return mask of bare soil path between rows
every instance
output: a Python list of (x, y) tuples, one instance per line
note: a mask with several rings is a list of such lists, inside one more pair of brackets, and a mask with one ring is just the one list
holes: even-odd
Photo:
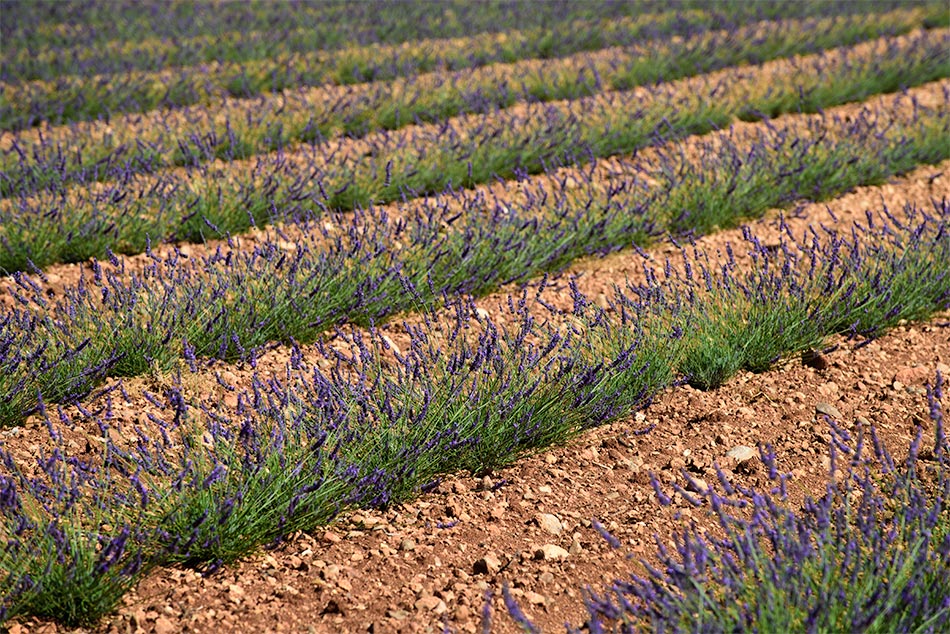
[[(538, 295), (539, 280), (534, 280), (526, 286), (512, 284), (475, 300), (476, 306), (500, 328), (517, 327), (508, 308), (508, 297), (521, 295), (523, 288), (528, 288), (528, 295), (566, 312), (572, 308), (573, 300), (567, 280), (574, 277), (577, 286), (590, 300), (605, 307), (616, 286), (644, 283), (644, 264), (661, 269), (667, 257), (675, 267), (681, 266), (677, 248), (667, 241), (645, 251), (650, 261), (631, 250), (579, 261), (546, 283), (542, 292)], [(935, 166), (924, 166), (881, 186), (860, 187), (830, 202), (802, 204), (790, 215), (785, 215), (785, 222), (795, 235), (801, 236), (809, 225), (831, 227), (846, 232), (854, 221), (864, 222), (868, 211), (877, 216), (884, 207), (900, 218), (906, 204), (913, 203), (926, 212), (932, 201), (946, 197), (950, 189), (950, 160)], [(245, 362), (229, 363), (218, 360), (206, 360), (195, 373), (183, 368), (181, 379), (187, 394), (196, 399), (220, 400), (227, 406), (237, 405), (236, 391), (225, 389), (217, 379), (218, 374), (227, 383), (240, 389), (250, 385), (255, 374), (267, 379), (284, 375), (292, 353), (288, 346), (276, 345), (259, 356), (253, 365)], [(160, 393), (176, 381), (171, 374), (153, 373), (148, 375), (122, 379), (122, 383), (131, 400), (116, 399), (112, 405), (116, 426), (124, 426), (134, 442), (134, 421), (143, 420), (147, 413), (162, 415), (143, 395), (145, 391)], [(3, 432), (6, 446), (19, 461), (33, 462), (48, 441), (45, 425), (39, 416), (31, 416), (22, 425)], [(696, 239), (696, 247), (714, 256), (717, 252), (724, 253), (727, 244), (731, 244), (740, 266), (749, 264), (741, 228), (719, 232)], [(418, 314), (397, 315), (379, 329), (398, 350), (408, 348), (407, 325), (420, 326), (423, 320)], [(750, 226), (753, 232), (766, 246), (779, 240), (778, 212), (772, 211)], [(97, 424), (76, 415), (77, 429), (67, 432), (70, 448), (77, 451), (89, 434), (98, 435)], [(311, 368), (326, 362), (315, 344), (300, 346), (300, 361)], [(338, 338), (329, 332), (326, 337), (333, 346)]]
[[(950, 190), (950, 160), (935, 166), (924, 166), (907, 175), (880, 186), (861, 187), (832, 201), (800, 205), (791, 215), (785, 215), (785, 221), (796, 236), (801, 237), (809, 225), (831, 227), (847, 232), (855, 221), (866, 222), (868, 210), (877, 218), (885, 207), (897, 217), (902, 217), (906, 204), (914, 204), (924, 211), (932, 210), (931, 201), (945, 198)], [(628, 284), (639, 284), (645, 281), (644, 264), (661, 269), (668, 256), (674, 266), (682, 266), (682, 261), (678, 259), (679, 249), (667, 241), (646, 250), (652, 261), (647, 261), (631, 249), (601, 257), (585, 259), (577, 262), (547, 283), (540, 295), (541, 301), (569, 312), (574, 303), (567, 281), (574, 276), (579, 290), (592, 301), (606, 308), (616, 286), (623, 288)], [(475, 300), (475, 304), (499, 327), (516, 327), (508, 321), (516, 318), (508, 311), (508, 297), (520, 296), (524, 285), (511, 284)], [(740, 227), (697, 238), (696, 247), (714, 256), (718, 252), (725, 254), (726, 244), (732, 244), (739, 265), (750, 265)], [(416, 314), (406, 314), (393, 317), (379, 328), (396, 346), (406, 350), (409, 340), (406, 324), (419, 326), (423, 320)], [(257, 361), (255, 371), (279, 376), (290, 357), (290, 348), (278, 346), (263, 354)], [(753, 233), (766, 245), (777, 243), (780, 235), (777, 210), (765, 215), (763, 219), (749, 225)], [(241, 384), (248, 380), (252, 371), (240, 364), (227, 367)], [(527, 285), (529, 298), (535, 298), (540, 281), (534, 280)], [(311, 346), (303, 346), (304, 362), (313, 360), (307, 353)], [(227, 364), (215, 363), (212, 368), (222, 372)], [(215, 384), (212, 373), (207, 384)]]
[[(508, 127), (540, 131), (547, 112), (557, 110), (563, 115), (600, 116), (618, 109), (642, 108), (648, 109), (657, 103), (677, 104), (677, 108), (694, 108), (699, 95), (702, 103), (723, 98), (720, 94), (724, 85), (742, 93), (728, 91), (730, 102), (751, 102), (772, 90), (774, 86), (796, 77), (805, 78), (808, 66), (841, 58), (860, 60), (872, 55), (886, 55), (892, 46), (905, 45), (925, 31), (919, 30), (896, 38), (881, 38), (851, 46), (834, 48), (819, 54), (799, 55), (767, 61), (759, 65), (733, 67), (650, 86), (640, 86), (624, 91), (604, 91), (588, 97), (539, 103), (519, 102), (490, 115), (465, 114), (447, 118), (441, 123), (415, 124), (392, 131), (377, 131), (357, 139), (337, 138), (318, 146), (299, 144), (277, 152), (264, 152), (247, 159), (228, 161), (218, 159), (199, 168), (170, 167), (151, 174), (136, 175), (124, 187), (136, 190), (148, 190), (168, 176), (179, 177), (185, 181), (202, 181), (197, 175), (211, 174), (218, 183), (254, 182), (260, 180), (256, 166), (282, 162), (302, 174), (327, 170), (331, 172), (344, 164), (359, 166), (365, 164), (367, 157), (393, 157), (397, 174), (403, 158), (416, 154), (422, 159), (419, 148), (436, 142), (450, 129), (457, 133), (456, 141), (461, 144), (480, 137), (485, 126), (504, 121)], [(92, 192), (106, 190), (111, 183), (105, 181), (86, 185), (68, 185), (66, 195), (69, 201)], [(935, 38), (946, 32), (940, 30), (927, 32)]]

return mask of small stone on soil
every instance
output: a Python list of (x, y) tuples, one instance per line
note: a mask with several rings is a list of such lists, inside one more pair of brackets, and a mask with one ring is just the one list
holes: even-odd
[(530, 604), (537, 605), (542, 605), (546, 603), (546, 598), (542, 595), (538, 593), (531, 591), (527, 591), (525, 594), (525, 598)]
[(476, 574), (492, 574), (501, 569), (501, 562), (497, 556), (492, 552), (488, 552), (481, 558), (474, 562), (473, 569)]
[(155, 621), (154, 628), (155, 634), (171, 634), (174, 632), (178, 631), (178, 627), (165, 617), (160, 617)]
[(803, 352), (801, 356), (802, 363), (807, 366), (819, 370), (823, 370), (827, 368), (829, 364), (827, 357), (817, 351), (809, 349)]
[(569, 558), (569, 552), (562, 547), (552, 544), (545, 544), (536, 550), (534, 554), (535, 559), (550, 561), (563, 560)]
[(414, 604), (417, 610), (424, 610), (433, 611), (437, 614), (443, 614), (447, 609), (445, 602), (437, 597), (431, 595), (429, 596), (425, 596), (417, 600)]
[(726, 456), (736, 461), (736, 463), (741, 464), (757, 458), (759, 454), (755, 449), (747, 446), (740, 445), (732, 448), (726, 453)]
[(536, 520), (540, 528), (546, 532), (553, 535), (559, 535), (563, 529), (561, 522), (554, 514), (542, 513), (537, 516)]
[(842, 421), (843, 417), (839, 410), (833, 405), (823, 402), (817, 404), (815, 408), (817, 415), (826, 415), (836, 421)]
[(932, 379), (935, 373), (930, 369), (925, 366), (912, 366), (902, 368), (895, 373), (892, 381), (899, 382), (905, 385), (918, 384), (922, 384)]

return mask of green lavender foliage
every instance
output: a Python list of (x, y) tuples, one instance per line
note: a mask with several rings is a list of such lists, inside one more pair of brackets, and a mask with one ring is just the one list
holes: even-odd
[[(817, 120), (803, 126), (773, 127), (751, 141), (724, 137), (690, 157), (668, 145), (654, 163), (632, 164), (629, 179), (606, 188), (555, 191), (537, 190), (521, 208), (498, 210), (488, 222), (480, 211), (485, 200), (473, 196), (462, 219), (454, 208), (431, 208), (405, 223), (391, 223), (382, 216), (360, 217), (341, 241), (328, 241), (319, 225), (306, 231), (291, 252), (270, 241), (251, 255), (216, 256), (193, 264), (174, 255), (134, 276), (97, 268), (92, 280), (67, 291), (63, 299), (53, 302), (26, 276), (15, 277), (17, 298), (31, 308), (5, 326), (15, 354), (2, 359), (6, 370), (0, 377), (0, 410), (3, 420), (14, 424), (35, 409), (37, 391), (53, 402), (70, 402), (86, 394), (108, 376), (139, 376), (156, 367), (170, 370), (186, 357), (250, 358), (256, 349), (275, 341), (309, 343), (339, 323), (374, 324), (405, 311), (419, 310), (437, 303), (444, 292), (483, 295), (506, 283), (560, 270), (581, 256), (648, 244), (665, 231), (695, 235), (729, 227), (805, 196), (820, 200), (910, 169), (919, 163), (947, 159), (948, 118), (943, 114), (919, 110), (902, 124), (871, 110), (851, 121)], [(772, 354), (755, 363), (724, 354), (723, 340), (748, 344), (745, 335), (728, 331), (708, 334), (708, 359), (698, 359), (698, 368), (722, 364), (722, 377), (743, 366), (756, 367), (771, 362)], [(750, 308), (727, 303), (720, 308), (712, 304), (705, 310), (734, 312), (734, 318), (709, 320), (728, 329)], [(656, 185), (645, 188), (636, 179), (645, 176)], [(765, 338), (781, 345), (783, 339), (772, 332)]]

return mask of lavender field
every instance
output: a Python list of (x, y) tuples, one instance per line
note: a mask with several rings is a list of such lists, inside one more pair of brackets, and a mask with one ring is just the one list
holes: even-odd
[[(591, 2), (296, 2), (0, 0), (0, 627), (13, 632), (396, 631), (938, 632), (950, 616), (950, 452), (944, 427), (950, 288), (950, 7), (931, 0)], [(678, 409), (671, 440), (655, 429), (654, 408), (687, 393), (691, 407), (727, 402), (749, 381), (789, 382), (801, 366), (824, 392), (817, 410), (801, 390), (773, 394), (774, 419), (735, 424), (769, 388), (710, 419)], [(555, 501), (531, 459), (576, 482), (605, 467), (596, 450), (566, 471), (556, 453), (620, 428), (621, 440), (602, 440), (624, 475), (599, 507), (582, 492)], [(880, 354), (856, 381), (867, 393), (878, 379), (902, 410), (829, 405), (850, 355)], [(640, 520), (607, 521), (622, 502), (669, 521), (656, 531)], [(910, 332), (923, 358), (879, 346)], [(708, 442), (693, 427), (717, 422)]]

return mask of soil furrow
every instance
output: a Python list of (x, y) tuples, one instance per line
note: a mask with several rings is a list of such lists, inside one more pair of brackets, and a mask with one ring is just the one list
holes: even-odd
[[(280, 129), (284, 150), (290, 150), (303, 139), (364, 135), (379, 128), (392, 129), (405, 126), (420, 118), (424, 122), (460, 114), (536, 100), (550, 101), (561, 95), (573, 98), (596, 92), (695, 74), (705, 67), (693, 68), (690, 60), (707, 64), (706, 70), (736, 65), (747, 57), (733, 42), (755, 41), (765, 51), (750, 58), (759, 62), (793, 52), (812, 52), (788, 41), (787, 32), (799, 29), (825, 34), (844, 28), (837, 19), (812, 22), (791, 21), (778, 30), (772, 21), (753, 24), (736, 31), (702, 31), (687, 38), (672, 36), (659, 45), (611, 47), (555, 59), (527, 59), (511, 63), (498, 63), (462, 72), (435, 72), (392, 81), (373, 81), (350, 86), (328, 85), (306, 90), (290, 90), (253, 99), (222, 98), (207, 108), (151, 111), (140, 115), (119, 117), (107, 122), (50, 127), (0, 136), (0, 149), (9, 150), (14, 140), (26, 156), (50, 154), (44, 147), (63, 146), (68, 166), (81, 156), (83, 165), (109, 165), (113, 150), (120, 164), (142, 154), (144, 164), (183, 164), (179, 142), (191, 148), (196, 137), (214, 136), (219, 142), (235, 136), (230, 150), (239, 159), (277, 146), (272, 131)], [(852, 39), (868, 39), (877, 23), (882, 31), (911, 29), (924, 21), (922, 11), (885, 13), (870, 24), (858, 19), (852, 26), (866, 34)], [(16, 154), (10, 153), (3, 164), (15, 174), (22, 167)], [(117, 149), (137, 147), (132, 154)], [(717, 63), (713, 55), (725, 56)], [(36, 146), (41, 137), (46, 145)], [(728, 64), (730, 52), (736, 58)]]
[[(822, 60), (832, 60), (845, 53), (856, 60), (885, 54), (894, 47), (904, 46), (922, 33), (918, 31), (898, 38), (885, 38), (820, 54), (797, 56), (775, 60), (753, 67), (726, 69), (653, 87), (640, 87), (620, 92), (613, 91), (575, 100), (562, 100), (541, 104), (518, 104), (492, 115), (464, 115), (447, 119), (442, 123), (412, 125), (395, 132), (374, 133), (359, 139), (339, 139), (327, 144), (258, 155), (251, 159), (228, 161), (218, 160), (199, 169), (170, 168), (151, 175), (137, 176), (121, 184), (124, 191), (146, 191), (166, 179), (205, 180), (211, 177), (217, 184), (260, 181), (259, 165), (286, 165), (290, 171), (286, 175), (331, 172), (343, 163), (364, 164), (369, 156), (379, 161), (393, 154), (393, 173), (398, 175), (403, 160), (420, 158), (406, 156), (396, 161), (395, 150), (403, 147), (401, 154), (411, 155), (404, 149), (415, 147), (425, 138), (437, 141), (449, 130), (456, 145), (477, 138), (484, 129), (505, 121), (507, 127), (542, 128), (553, 112), (568, 118), (577, 113), (604, 118), (622, 109), (644, 109), (661, 104), (674, 105), (684, 113), (695, 107), (706, 107), (722, 98), (717, 95), (728, 87), (731, 101), (740, 102), (753, 100), (774, 90), (775, 86), (797, 76), (806, 81), (805, 70)], [(65, 200), (89, 199), (94, 192), (107, 190), (111, 183), (103, 182), (88, 186), (70, 186), (65, 191)], [(950, 31), (936, 30), (931, 32), (931, 37), (946, 37)]]
[[(479, 559), (465, 564), (472, 572), (467, 574), (470, 581), (483, 567), (487, 574), (499, 572), (498, 568), (511, 569), (512, 574), (519, 573), (523, 574), (532, 569), (536, 561), (556, 562), (550, 559), (546, 553), (550, 552), (557, 553), (562, 551), (550, 549), (563, 542), (569, 545), (568, 556), (557, 554), (552, 556), (562, 564), (565, 558), (569, 563), (572, 549), (575, 556), (583, 553), (586, 547), (595, 553), (597, 546), (589, 541), (585, 543), (583, 534), (576, 536), (571, 534), (568, 544), (566, 531), (570, 531), (572, 525), (577, 533), (583, 528), (583, 515), (562, 513), (560, 518), (556, 518), (560, 528), (552, 529), (552, 519), (546, 516), (539, 516), (538, 512), (545, 512), (543, 508), (536, 508), (540, 495), (549, 493), (546, 489), (553, 491), (553, 484), (545, 484), (543, 489), (539, 487), (537, 493), (533, 491), (523, 491), (521, 508), (531, 508), (531, 517), (517, 517), (525, 526), (537, 526), (532, 532), (532, 539), (539, 537), (544, 541), (531, 541), (513, 552), (506, 563), (496, 555), (487, 556), (483, 554)], [(401, 597), (397, 602), (397, 607), (392, 607), (391, 603), (381, 607), (376, 603), (377, 608), (359, 608), (354, 605), (351, 613), (349, 608), (341, 610), (341, 604), (337, 598), (331, 597), (333, 603), (328, 599), (321, 616), (330, 615), (331, 619), (336, 616), (343, 617), (343, 621), (336, 622), (330, 621), (330, 627), (344, 623), (347, 615), (352, 613), (362, 619), (364, 611), (380, 608), (384, 611), (384, 617), (399, 621), (405, 620), (415, 612), (417, 616), (407, 622), (414, 624), (428, 619), (430, 611), (438, 615), (448, 611), (453, 602), (465, 588), (465, 585), (430, 589), (421, 586), (421, 590), (416, 582), (423, 583), (425, 579), (419, 578), (408, 584), (408, 595), (411, 600), (408, 606)], [(143, 388), (161, 393), (166, 377), (152, 376), (142, 382), (135, 380), (126, 382), (123, 392), (124, 398), (115, 400), (123, 402), (111, 405), (109, 414), (110, 426), (117, 425), (112, 429), (119, 429), (118, 424), (122, 424), (127, 433), (140, 421), (145, 421), (141, 417), (149, 412), (148, 397)], [(658, 468), (670, 471), (669, 477), (663, 477), (664, 482), (675, 480), (677, 471), (680, 467), (688, 467), (698, 477), (709, 477), (712, 462), (717, 454), (727, 450), (732, 441), (732, 436), (721, 434), (713, 443), (697, 449), (674, 444), (672, 457), (663, 460)], [(43, 436), (46, 432), (45, 425), (34, 419), (22, 428), (16, 428), (3, 433), (7, 440), (5, 444), (17, 462), (31, 462), (30, 458), (41, 453), (46, 444), (43, 440)], [(943, 355), (923, 360), (928, 367), (918, 368), (918, 363), (899, 368), (898, 372), (890, 378), (872, 374), (862, 378), (866, 382), (880, 380), (881, 384), (887, 386), (894, 390), (900, 390), (909, 385), (914, 395), (919, 397), (919, 384), (921, 380), (922, 372), (938, 369), (934, 364), (946, 358), (944, 353), (939, 354)], [(381, 555), (387, 558), (400, 553), (414, 553), (418, 549), (424, 552), (427, 541), (417, 531), (401, 539), (396, 547), (388, 543), (379, 545), (378, 555), (355, 554), (350, 556), (350, 562), (364, 561)], [(547, 596), (534, 585), (534, 580), (527, 577), (513, 579), (515, 589), (520, 591), (516, 596), (524, 598), (528, 605), (551, 612), (555, 612), (560, 598), (549, 601)], [(227, 407), (240, 406), (231, 400), (234, 399), (233, 387), (224, 387), (228, 384), (242, 386), (241, 375), (249, 376), (251, 368), (234, 368), (234, 372), (227, 368), (213, 379), (218, 385), (225, 388), (222, 394), (211, 394), (212, 402), (221, 402)], [(62, 429), (65, 445), (70, 452), (82, 453), (82, 442), (86, 443), (86, 452), (90, 452), (90, 441), (94, 440), (95, 432), (91, 430), (83, 431), (86, 421)], [(434, 524), (437, 533), (458, 527), (472, 517), (471, 513), (457, 509), (449, 510), (447, 506), (444, 511), (439, 511), (438, 522)], [(326, 560), (321, 560), (323, 564), (315, 563), (313, 568), (299, 564), (292, 564), (296, 569), (309, 571), (318, 576), (320, 568), (327, 568), (328, 577), (320, 577), (325, 581), (336, 578), (340, 573), (340, 568), (330, 568)], [(591, 516), (599, 520), (603, 520), (608, 529), (624, 538), (629, 537), (628, 532), (621, 530), (622, 524), (609, 518), (603, 511)], [(807, 414), (795, 421), (795, 430), (808, 429), (816, 436), (820, 433), (820, 428), (816, 428), (813, 411), (811, 420), (807, 419)], [(284, 370), (280, 368), (270, 371), (274, 366), (265, 361), (258, 363), (254, 369), (260, 375), (264, 377), (281, 375)], [(231, 602), (240, 607), (244, 599), (244, 589), (240, 583), (230, 582), (227, 592), (239, 600)], [(166, 616), (142, 614), (135, 617), (143, 623), (151, 619), (159, 629), (165, 625), (159, 619), (174, 616), (174, 612), (165, 610)], [(306, 591), (302, 591), (292, 584), (289, 589), (283, 586), (274, 595), (278, 598), (306, 595)], [(206, 388), (212, 380), (212, 372), (202, 372), (183, 381), (199, 380), (203, 374), (207, 383), (203, 386), (188, 386), (188, 390), (194, 393)], [(647, 478), (640, 467), (648, 463), (652, 469), (654, 465), (645, 461), (638, 464), (631, 458), (629, 462), (623, 462), (623, 466), (634, 472), (641, 474), (641, 481)], [(818, 392), (832, 396), (841, 390), (836, 382), (831, 381), (821, 385)], [(540, 574), (536, 580), (540, 583), (549, 585), (555, 582), (554, 576), (557, 565), (543, 570), (550, 574), (541, 579)], [(589, 453), (587, 458), (595, 467), (610, 468), (597, 453)], [(844, 345), (843, 349), (852, 351), (870, 349), (879, 351), (879, 344), (873, 343), (865, 346)], [(489, 514), (497, 520), (504, 518), (511, 504), (508, 507), (500, 505)], [(307, 352), (303, 351), (290, 361), (296, 365), (311, 363)], [(794, 447), (811, 455), (812, 450), (815, 446), (813, 442), (801, 443), (793, 442)], [(826, 349), (823, 353), (823, 372), (827, 371), (834, 353)], [(366, 513), (361, 518), (362, 527), (354, 529), (356, 533), (347, 533), (352, 537), (361, 537), (361, 528), (366, 526)], [(441, 555), (435, 555), (441, 559), (428, 561), (423, 558), (422, 563), (430, 564), (438, 568), (442, 567)], [(458, 614), (452, 614), (458, 619), (472, 617), (471, 613), (461, 609)], [(484, 487), (486, 492), (493, 493), (504, 488), (506, 483), (501, 483), (499, 488), (492, 486)], [(384, 522), (396, 522), (394, 518), (377, 521), (368, 521), (372, 525), (384, 525)], [(399, 508), (414, 509), (416, 504), (421, 508), (427, 508), (417, 501)], [(805, 478), (810, 471), (800, 469), (796, 477)], [(495, 548), (497, 542), (489, 546), (480, 541), (478, 548)], [(738, 408), (736, 412), (748, 418), (748, 406), (745, 410)], [(377, 594), (376, 597), (382, 597), (388, 602), (394, 595)], [(309, 555), (314, 555), (316, 542), (311, 542)], [(425, 531), (432, 531), (433, 525), (431, 520), (425, 527)], [(637, 422), (648, 424), (644, 414)], [(793, 363), (783, 366), (786, 371), (791, 367), (798, 367)], [(314, 580), (313, 589), (324, 587)], [(565, 613), (557, 613), (555, 617), (563, 620)], [(790, 404), (803, 399), (795, 395)], [(618, 500), (620, 495), (614, 495), (607, 500)], [(616, 452), (612, 455), (608, 450), (608, 456), (612, 459), (616, 459)], [(346, 589), (347, 580), (345, 578), (340, 587)], [(576, 567), (572, 569), (568, 563), (567, 569), (573, 574)], [(641, 496), (639, 500), (634, 496), (635, 501), (650, 500)], [(609, 449), (614, 448), (609, 444), (600, 446)], [(760, 480), (754, 483), (760, 487), (764, 482)], [(179, 579), (189, 577), (189, 573), (184, 573)], [(835, 401), (835, 407), (842, 407), (841, 403)], [(732, 431), (731, 426), (728, 430), (724, 425), (722, 431)], [(651, 460), (658, 454), (650, 452)], [(607, 496), (618, 491), (606, 491)], [(739, 381), (746, 375), (740, 372)], [(427, 519), (436, 520), (437, 516), (431, 516)], [(472, 600), (467, 600), (463, 603), (472, 604)], [(568, 595), (565, 588), (564, 594), (570, 598), (575, 598)], [(208, 370), (215, 370), (214, 363)], [(706, 394), (719, 394), (720, 392), (709, 392)], [(91, 403), (86, 403), (90, 407), (97, 407)], [(715, 420), (722, 421), (721, 414)], [(426, 518), (426, 513), (422, 513), (421, 517)], [(495, 474), (487, 474), (490, 479)], [(645, 486), (650, 486), (645, 482), (640, 482)], [(406, 592), (404, 587), (398, 592)], [(839, 218), (837, 222), (846, 222)], [(548, 546), (547, 552), (542, 546)], [(332, 535), (327, 539), (334, 540)], [(788, 437), (780, 439), (784, 442)], [(432, 344), (439, 345), (434, 340)], [(822, 409), (827, 412), (827, 406)], [(640, 431), (646, 431), (642, 426)], [(744, 436), (741, 441), (747, 441)], [(560, 541), (553, 538), (560, 537)], [(808, 410), (800, 407), (799, 410)], [(223, 367), (217, 363), (218, 368)], [(736, 470), (741, 471), (737, 465)], [(559, 508), (554, 509), (560, 513)], [(865, 418), (870, 418), (862, 413)], [(396, 530), (395, 535), (400, 535)], [(503, 326), (503, 320), (499, 320)]]
[[(464, 3), (427, 14), (423, 5), (328, 6), (326, 19), (305, 34), (292, 18), (301, 7), (223, 6), (188, 24), (189, 6), (168, 6), (164, 21), (145, 22), (157, 5), (115, 6), (113, 31), (104, 30), (102, 7), (59, 5), (35, 14), (11, 1), (23, 24), (1, 30), (39, 54), (16, 67), (43, 70), (50, 50), (76, 53), (26, 82), (0, 81), (0, 119), (17, 129), (44, 117), (98, 121), (0, 133), (0, 375), (0, 630), (11, 633), (166, 634), (173, 632), (477, 632), (600, 631), (637, 614), (629, 575), (654, 576), (643, 629), (683, 626), (660, 612), (671, 609), (707, 628), (717, 618), (767, 630), (917, 623), (942, 606), (950, 571), (940, 565), (950, 546), (950, 450), (941, 414), (950, 404), (950, 74), (948, 13), (937, 3), (882, 0), (863, 17), (852, 7), (708, 7), (702, 4), (572, 7), (499, 4), (476, 11)], [(133, 40), (176, 30), (190, 39), (242, 27), (238, 13), (279, 41), (227, 43), (211, 68), (178, 41)], [(120, 61), (98, 69), (77, 43), (121, 44)], [(155, 45), (184, 54), (138, 69), (136, 45), (154, 57)], [(697, 588), (699, 601), (683, 610), (656, 593), (688, 596)], [(818, 530), (783, 519), (774, 499)], [(690, 529), (712, 553), (679, 540)], [(887, 488), (904, 471), (911, 492)]]
[[(898, 218), (902, 218), (907, 204), (916, 204), (923, 212), (931, 209), (931, 201), (946, 199), (950, 190), (950, 160), (935, 166), (924, 166), (907, 175), (880, 186), (862, 187), (828, 202), (800, 204), (792, 213), (773, 211), (749, 226), (763, 244), (776, 245), (783, 233), (778, 221), (780, 215), (790, 230), (800, 239), (809, 226), (825, 226), (848, 232), (855, 221), (866, 221), (868, 212), (878, 218), (881, 209), (886, 207)], [(679, 248), (667, 242), (643, 250), (647, 258), (632, 250), (586, 259), (571, 266), (542, 286), (537, 279), (528, 284), (514, 283), (475, 300), (475, 305), (501, 327), (515, 327), (514, 319), (508, 308), (509, 297), (519, 297), (526, 287), (528, 296), (569, 313), (574, 301), (567, 281), (574, 277), (578, 289), (592, 301), (607, 309), (615, 287), (644, 284), (646, 280), (645, 265), (661, 271), (668, 259), (674, 270), (683, 268)], [(699, 250), (725, 258), (726, 245), (732, 245), (739, 267), (748, 268), (753, 264), (744, 246), (743, 229), (738, 228), (700, 237), (693, 241)], [(266, 371), (277, 377), (291, 355), (286, 347), (280, 346), (258, 358), (254, 369), (230, 366), (239, 383), (244, 383), (253, 371)], [(379, 328), (399, 350), (408, 344), (407, 327), (420, 326), (424, 319), (412, 313), (394, 317)], [(303, 361), (313, 360), (303, 346)], [(205, 378), (205, 385), (214, 382)], [(214, 368), (226, 367), (215, 363)]]

